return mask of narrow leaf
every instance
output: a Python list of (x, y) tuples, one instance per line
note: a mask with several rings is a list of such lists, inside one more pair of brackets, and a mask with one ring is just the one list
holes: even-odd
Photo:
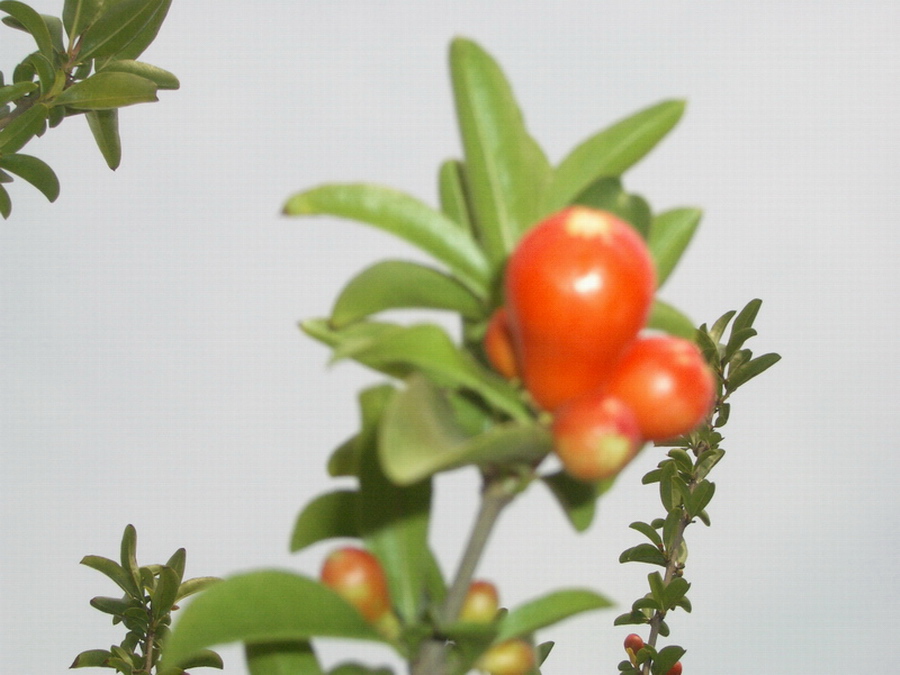
[(290, 543), (290, 551), (297, 552), (308, 546), (323, 540), (338, 537), (359, 537), (359, 531), (356, 521), (356, 516), (359, 505), (358, 493), (350, 490), (338, 490), (318, 497), (309, 503), (299, 515), (295, 524)]
[(94, 138), (109, 168), (114, 170), (119, 166), (121, 159), (121, 143), (118, 128), (118, 110), (113, 109), (109, 110), (90, 110), (86, 112), (86, 118)]
[(0, 130), (0, 152), (4, 155), (15, 153), (35, 136), (39, 136), (43, 133), (49, 110), (47, 106), (41, 103), (37, 103), (14, 119), (4, 128)]
[(223, 580), (218, 577), (207, 576), (205, 577), (196, 577), (183, 581), (179, 586), (175, 601), (178, 602), (184, 598), (202, 591), (212, 585)]
[(122, 568), (132, 577), (136, 588), (141, 588), (142, 583), (140, 571), (136, 556), (137, 537), (136, 530), (133, 525), (130, 524), (125, 527), (120, 547), (120, 560)]
[(137, 59), (155, 39), (168, 13), (172, 0), (163, 0), (159, 3), (159, 7), (144, 25), (142, 29), (136, 33), (132, 40), (115, 54), (115, 58), (120, 59)]
[(479, 239), (493, 265), (498, 267), (515, 245), (523, 232), (540, 217), (543, 193), (550, 179), (550, 166), (543, 152), (525, 128), (521, 113), (506, 77), (494, 59), (477, 44), (469, 40), (458, 38), (452, 41), (450, 49), (450, 68), (458, 122), (464, 150), (467, 181)]
[(274, 642), (253, 643), (245, 645), (245, 654), (250, 675), (324, 675), (311, 644), (306, 640), (289, 640)]
[(106, 666), (107, 662), (112, 656), (108, 650), (94, 649), (81, 652), (75, 659), (69, 668), (96, 667), (102, 667)]
[(334, 215), (363, 222), (392, 233), (424, 251), (445, 264), (473, 291), (481, 298), (487, 297), (490, 272), (486, 259), (471, 236), (445, 215), (411, 196), (389, 188), (368, 184), (335, 184), (326, 185), (293, 195), (283, 207), (286, 215)]
[(72, 39), (76, 36), (81, 34), (94, 21), (105, 4), (105, 0), (65, 0), (62, 15), (63, 22), (68, 36)]
[(665, 212), (655, 217), (651, 223), (648, 239), (648, 247), (655, 262), (657, 274), (657, 288), (662, 287), (682, 256), (698, 227), (703, 214), (699, 209), (689, 208), (681, 208)]
[(662, 331), (680, 337), (693, 340), (697, 330), (691, 319), (673, 306), (657, 298), (653, 302), (650, 316), (647, 323), (648, 328)]
[(571, 589), (557, 591), (522, 605), (510, 611), (502, 621), (498, 641), (529, 635), (537, 630), (554, 624), (579, 613), (611, 607), (613, 603), (603, 596), (591, 590), (579, 589)]
[(0, 87), (0, 106), (23, 97), (37, 89), (39, 85), (33, 81), (28, 81)]
[(54, 105), (61, 105), (80, 110), (108, 110), (141, 103), (157, 101), (157, 85), (146, 78), (126, 72), (99, 72), (63, 91), (54, 101)]
[(468, 198), (468, 190), (465, 183), (465, 167), (459, 160), (447, 160), (441, 164), (439, 171), (439, 198), (442, 211), (463, 229), (469, 232), (473, 232), (473, 225)]
[(351, 280), (344, 288), (335, 303), (331, 317), (331, 324), (337, 328), (385, 310), (404, 308), (420, 308), (456, 311), (468, 318), (480, 318), (484, 313), (483, 305), (469, 289), (450, 276), (428, 267), (412, 262), (388, 260), (380, 262), (366, 269)]
[(79, 563), (101, 572), (111, 579), (124, 591), (130, 596), (138, 599), (142, 599), (143, 595), (131, 575), (116, 562), (107, 558), (100, 556), (90, 555), (83, 558)]
[(210, 646), (238, 641), (251, 643), (309, 639), (316, 636), (379, 641), (383, 639), (356, 610), (335, 592), (314, 580), (285, 571), (263, 570), (232, 577), (212, 586), (182, 610), (164, 650), (164, 667), (180, 666), (190, 655)]
[(186, 549), (180, 547), (169, 559), (165, 565), (169, 567), (175, 572), (178, 578), (178, 583), (180, 584), (184, 574), (186, 562)]
[(50, 61), (54, 61), (54, 51), (52, 38), (46, 23), (39, 13), (25, 3), (14, 0), (3, 0), (0, 4), (0, 11), (4, 11), (19, 23), (25, 31), (31, 34), (37, 44), (39, 52)]
[(86, 30), (81, 40), (81, 47), (78, 56), (81, 61), (92, 59), (99, 61), (109, 58), (136, 58), (138, 54), (133, 54), (134, 48), (125, 54), (126, 48), (141, 35), (146, 28), (151, 25), (160, 11), (167, 10), (170, 0), (119, 0), (114, 3), (106, 3), (101, 14)]
[(172, 90), (176, 90), (180, 88), (180, 83), (178, 79), (173, 73), (153, 65), (143, 62), (126, 59), (118, 59), (107, 62), (102, 68), (102, 72), (122, 72), (134, 74), (149, 80), (155, 83), (159, 89)]
[(36, 188), (51, 202), (55, 201), (59, 195), (60, 187), (58, 179), (52, 169), (43, 161), (33, 156), (21, 154), (6, 154), (0, 157), (0, 168), (4, 169), (17, 175), (31, 184)]
[(176, 571), (167, 566), (163, 566), (160, 571), (157, 583), (150, 595), (151, 599), (151, 608), (154, 619), (158, 621), (163, 617), (170, 612), (176, 600), (178, 594), (180, 583), (180, 578)]
[(735, 318), (732, 328), (733, 332), (739, 331), (743, 329), (752, 327), (754, 321), (761, 307), (762, 301), (759, 299), (753, 299), (742, 309)]
[(547, 212), (553, 212), (569, 204), (594, 181), (604, 176), (618, 176), (646, 155), (676, 124), (683, 114), (685, 105), (683, 101), (664, 101), (629, 117), (594, 135), (575, 148), (557, 167), (547, 197)]
[(728, 392), (733, 391), (777, 363), (781, 358), (780, 354), (772, 353), (768, 353), (753, 359), (743, 365), (734, 372), (729, 373), (726, 384)]
[(7, 191), (3, 185), (0, 185), (0, 214), (5, 220), (11, 215), (11, 200)]

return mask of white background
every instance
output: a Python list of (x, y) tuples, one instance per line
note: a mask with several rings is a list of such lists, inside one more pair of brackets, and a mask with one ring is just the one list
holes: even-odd
[[(683, 661), (687, 675), (883, 672), (890, 669), (890, 636), (898, 618), (897, 385), (897, 229), (900, 224), (900, 6), (895, 2), (412, 2), (250, 2), (176, 1), (159, 38), (142, 58), (177, 73), (183, 88), (121, 113), (124, 159), (116, 174), (107, 170), (82, 120), (73, 118), (26, 148), (56, 168), (63, 192), (53, 205), (21, 181), (12, 185), (14, 216), (0, 225), (0, 670), (9, 673), (62, 673), (82, 649), (106, 647), (121, 636), (87, 601), (116, 591), (111, 581), (77, 563), (85, 553), (115, 557), (124, 525), (137, 526), (140, 562), (162, 562), (180, 545), (188, 549), (188, 575), (220, 575), (273, 565), (315, 574), (328, 543), (291, 557), (286, 548), (294, 517), (305, 501), (335, 486), (322, 467), (332, 448), (356, 429), (355, 391), (379, 378), (350, 363), (326, 370), (327, 350), (298, 333), (297, 320), (326, 314), (344, 281), (371, 261), (416, 254), (386, 234), (334, 219), (288, 220), (277, 214), (291, 192), (332, 180), (372, 180), (435, 202), (435, 167), (460, 152), (446, 67), (446, 45), (455, 34), (474, 38), (496, 56), (513, 84), (530, 128), (554, 161), (595, 130), (663, 98), (685, 97), (689, 110), (676, 131), (625, 179), (657, 208), (700, 205), (706, 214), (697, 239), (662, 295), (701, 322), (763, 297), (754, 350), (781, 352), (784, 361), (736, 395), (711, 513), (714, 527), (688, 530), (694, 615), (672, 615), (673, 640), (689, 650)], [(627, 523), (662, 514), (654, 489), (639, 482), (660, 454), (649, 449), (620, 478), (589, 534), (575, 535), (539, 486), (507, 511), (479, 573), (498, 582), (504, 603), (514, 605), (551, 588), (586, 584), (608, 593), (621, 608), (576, 618), (538, 635), (557, 641), (546, 674), (614, 673), (626, 629), (611, 627), (613, 617), (645, 590), (647, 566), (617, 564), (618, 552), (640, 540)], [(438, 480), (432, 538), (446, 572), (452, 570), (474, 509), (475, 473), (469, 469)], [(25, 35), (0, 26), (0, 66), (7, 73), (33, 46)], [(372, 663), (393, 663), (386, 650), (332, 642), (321, 649), (326, 664), (361, 654)], [(245, 672), (240, 651), (226, 647), (226, 674)], [(40, 11), (59, 15), (62, 1), (32, 1)]]

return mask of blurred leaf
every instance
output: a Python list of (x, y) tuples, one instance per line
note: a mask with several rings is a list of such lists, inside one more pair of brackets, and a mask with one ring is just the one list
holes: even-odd
[(357, 611), (334, 591), (311, 579), (285, 571), (263, 570), (231, 577), (209, 588), (183, 610), (163, 650), (164, 666), (178, 666), (188, 657), (202, 648), (238, 641), (251, 643), (309, 639), (317, 636), (366, 640), (382, 642), (383, 638), (363, 618)]
[(324, 675), (311, 644), (306, 640), (285, 640), (287, 641), (253, 643), (245, 645), (245, 654), (250, 675)]
[(62, 19), (68, 36), (71, 38), (81, 34), (96, 18), (106, 3), (106, 0), (65, 0), (62, 15)]
[(458, 121), (464, 150), (467, 181), (479, 239), (490, 261), (496, 268), (503, 262), (522, 234), (541, 214), (542, 196), (551, 176), (550, 166), (543, 152), (525, 128), (521, 113), (511, 89), (501, 69), (491, 56), (475, 43), (465, 39), (457, 38), (452, 41), (450, 49), (450, 67)]
[(171, 72), (150, 64), (132, 60), (120, 59), (107, 62), (102, 68), (102, 72), (122, 72), (134, 74), (149, 80), (155, 83), (159, 89), (172, 90), (176, 90), (180, 88), (180, 83), (177, 77)]
[(188, 675), (185, 671), (189, 669), (204, 667), (223, 669), (224, 665), (220, 656), (215, 652), (207, 649), (203, 649), (195, 653), (190, 657), (182, 661), (182, 669), (176, 672), (170, 671), (157, 671), (162, 675)]
[(690, 318), (685, 315), (673, 306), (657, 298), (653, 302), (647, 325), (649, 329), (659, 330), (680, 337), (691, 340), (695, 338), (697, 330)]
[(729, 392), (733, 391), (777, 363), (781, 358), (780, 354), (772, 353), (768, 353), (753, 359), (734, 371), (729, 373), (726, 384)]
[(19, 83), (0, 87), (0, 106), (20, 98), (34, 91), (38, 88), (38, 84), (34, 82), (21, 82)]
[(634, 562), (639, 562), (653, 564), (665, 567), (667, 564), (667, 560), (664, 554), (657, 546), (647, 543), (643, 543), (623, 551), (619, 558), (619, 563)]
[(119, 166), (121, 158), (121, 143), (118, 128), (118, 109), (108, 110), (90, 110), (86, 112), (86, 118), (94, 138), (109, 168), (114, 170)]
[(297, 552), (310, 545), (326, 539), (341, 537), (359, 537), (359, 531), (356, 520), (356, 516), (359, 503), (358, 493), (350, 490), (338, 490), (320, 496), (308, 503), (298, 517), (293, 530), (290, 546), (290, 552)]
[(37, 103), (19, 115), (2, 129), (0, 129), (0, 154), (6, 155), (15, 153), (35, 136), (40, 136), (43, 132), (49, 110), (47, 106), (41, 103)]
[(385, 667), (376, 667), (372, 668), (356, 663), (342, 663), (329, 671), (328, 675), (393, 675), (393, 671)]
[[(78, 59), (83, 62), (92, 59), (99, 62), (109, 58), (135, 59), (153, 40), (172, 0), (118, 0), (114, 3), (105, 3), (101, 13), (83, 34)], [(154, 25), (156, 30), (151, 30)]]
[[(530, 414), (512, 385), (500, 376), (479, 363), (467, 352), (457, 347), (442, 328), (434, 324), (425, 323), (408, 326), (398, 326), (385, 330), (378, 329), (365, 338), (341, 341), (338, 337), (334, 359), (351, 358), (363, 364), (389, 374), (410, 373), (418, 369), (440, 385), (455, 388), (464, 388), (475, 392), (487, 402), (515, 419), (530, 420)], [(367, 324), (355, 324), (348, 329)]]
[(418, 618), (426, 584), (426, 560), (422, 553), (427, 547), (431, 500), (431, 484), (428, 480), (405, 485), (397, 485), (384, 474), (379, 457), (379, 428), (383, 422), (385, 412), (397, 395), (392, 386), (381, 386), (365, 390), (359, 395), (363, 419), (361, 427), (360, 485), (356, 518), (360, 533), (369, 549), (380, 559), (388, 580), (392, 601), (400, 616), (406, 623), (412, 623)]
[(157, 101), (157, 85), (152, 81), (140, 76), (124, 72), (99, 72), (63, 91), (54, 101), (54, 105), (61, 105), (80, 110), (108, 110), (141, 103)]
[(660, 214), (654, 218), (650, 227), (648, 239), (648, 246), (655, 262), (657, 275), (657, 288), (662, 287), (675, 267), (691, 240), (702, 218), (702, 211), (694, 208), (681, 208), (668, 211)]
[(685, 105), (683, 101), (672, 100), (660, 103), (637, 113), (592, 136), (575, 148), (556, 168), (546, 200), (546, 212), (554, 212), (569, 204), (592, 183), (601, 177), (618, 176), (642, 158), (672, 129), (682, 116)]
[(346, 440), (333, 450), (329, 458), (327, 465), (327, 469), (329, 476), (333, 477), (344, 476), (357, 476), (359, 471), (357, 435), (354, 435)]
[(463, 229), (469, 232), (473, 232), (473, 225), (469, 211), (468, 192), (465, 183), (465, 168), (462, 162), (458, 160), (447, 160), (441, 164), (439, 171), (439, 197), (442, 211)]
[(53, 43), (49, 29), (41, 15), (27, 4), (14, 0), (3, 0), (0, 4), (0, 11), (4, 11), (12, 17), (27, 32), (34, 38), (39, 50), (48, 60), (53, 61), (54, 57)]
[(101, 556), (88, 555), (83, 558), (80, 563), (102, 573), (114, 581), (126, 594), (137, 599), (143, 599), (143, 592), (138, 588), (132, 576), (116, 562)]
[(4, 219), (7, 219), (11, 213), (11, 201), (7, 190), (0, 184), (0, 215), (2, 215)]
[(647, 239), (651, 227), (652, 215), (649, 205), (641, 196), (629, 194), (623, 189), (621, 181), (618, 177), (602, 177), (591, 184), (575, 199), (575, 203), (610, 212), (627, 221), (640, 233), (643, 238)]
[(603, 596), (591, 590), (578, 589), (556, 591), (511, 610), (502, 621), (497, 641), (526, 636), (540, 629), (557, 623), (576, 614), (610, 607), (614, 604)]
[(431, 268), (412, 262), (387, 260), (377, 263), (361, 272), (345, 286), (335, 303), (330, 320), (333, 326), (338, 328), (384, 310), (403, 308), (423, 308), (456, 311), (466, 317), (479, 318), (484, 314), (484, 308), (476, 296), (454, 278)]
[(456, 414), (445, 393), (423, 376), (412, 376), (407, 381), (407, 387), (395, 396), (385, 411), (380, 430), (380, 449), (382, 466), (391, 479), (400, 484), (409, 484), (438, 472), (456, 468), (470, 464), (499, 464), (511, 461), (532, 461), (543, 456), (552, 449), (552, 440), (546, 428), (530, 423), (515, 423), (499, 424), (474, 437), (467, 435), (456, 419)]
[(4, 169), (19, 176), (34, 186), (51, 202), (57, 199), (60, 189), (59, 182), (53, 170), (43, 161), (33, 156), (21, 154), (5, 154), (0, 157), (0, 168)]
[(104, 667), (112, 654), (107, 650), (93, 649), (81, 652), (75, 659), (69, 668), (96, 667)]
[(614, 479), (610, 479), (599, 483), (588, 483), (576, 480), (562, 470), (551, 475), (541, 476), (542, 480), (557, 500), (575, 530), (581, 532), (587, 530), (591, 524), (596, 511), (596, 500), (613, 485)]
[(368, 184), (331, 184), (294, 194), (283, 207), (286, 215), (333, 215), (360, 221), (395, 234), (446, 264), (456, 276), (481, 298), (486, 298), (490, 274), (487, 262), (475, 241), (451, 219), (410, 195), (389, 188)]

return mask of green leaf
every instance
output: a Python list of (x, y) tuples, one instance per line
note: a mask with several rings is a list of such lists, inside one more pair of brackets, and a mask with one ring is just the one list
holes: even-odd
[(666, 602), (666, 608), (671, 609), (675, 608), (685, 595), (690, 588), (690, 584), (682, 577), (674, 577), (667, 585), (665, 590)]
[(732, 392), (753, 378), (757, 376), (781, 360), (781, 355), (774, 353), (768, 353), (753, 359), (740, 367), (733, 372), (729, 372), (726, 383), (726, 387), (729, 392)]
[(55, 88), (58, 78), (60, 82), (59, 89), (61, 89), (65, 78), (65, 74), (62, 70), (57, 71), (49, 60), (41, 54), (36, 52), (30, 55), (27, 60), (34, 68), (38, 76), (43, 96), (53, 95)]
[(357, 476), (359, 471), (359, 464), (358, 457), (359, 455), (357, 441), (359, 435), (354, 435), (346, 440), (333, 450), (328, 460), (327, 467), (328, 474), (332, 477), (347, 476)]
[(554, 592), (519, 606), (511, 611), (503, 618), (497, 640), (500, 641), (528, 635), (540, 629), (554, 624), (579, 613), (612, 607), (613, 603), (603, 596), (593, 591), (584, 589), (568, 589)]
[(105, 613), (115, 616), (122, 616), (129, 609), (137, 608), (139, 609), (143, 608), (143, 603), (127, 596), (122, 598), (118, 598), (100, 596), (90, 599), (90, 605), (99, 611)]
[(359, 537), (359, 531), (356, 520), (356, 516), (359, 505), (358, 493), (350, 490), (338, 490), (318, 497), (309, 503), (298, 516), (291, 538), (290, 547), (291, 552), (297, 552), (310, 545), (326, 539), (341, 537)]
[(65, 27), (67, 34), (71, 39), (80, 34), (96, 19), (106, 2), (106, 0), (65, 0), (62, 15), (63, 23)]
[(372, 668), (356, 663), (343, 663), (330, 670), (328, 675), (393, 675), (393, 671), (387, 667)]
[(61, 105), (80, 110), (108, 110), (141, 103), (157, 101), (157, 85), (146, 78), (131, 73), (119, 72), (99, 72), (65, 90), (53, 101), (54, 105)]
[(157, 621), (170, 612), (178, 594), (180, 583), (180, 578), (176, 571), (167, 566), (163, 566), (160, 571), (157, 584), (150, 594), (151, 598), (151, 607), (153, 618)]
[(176, 90), (180, 88), (180, 83), (178, 79), (173, 73), (153, 65), (143, 62), (126, 59), (118, 59), (107, 62), (102, 68), (102, 72), (121, 72), (134, 74), (149, 80), (155, 83), (159, 89), (172, 90)]
[(753, 299), (742, 309), (735, 318), (732, 328), (732, 332), (736, 332), (752, 326), (761, 307), (762, 301), (759, 299)]
[(468, 289), (454, 278), (431, 268), (412, 262), (388, 260), (380, 262), (366, 269), (351, 280), (344, 288), (335, 303), (330, 320), (332, 325), (338, 328), (385, 310), (403, 308), (423, 308), (456, 311), (466, 317), (477, 319), (483, 316), (485, 310), (478, 298)]
[(653, 661), (650, 672), (654, 675), (665, 675), (673, 667), (675, 663), (679, 661), (686, 652), (683, 648), (673, 645), (669, 645), (659, 650)]
[(255, 643), (245, 645), (245, 654), (250, 675), (324, 675), (311, 644), (306, 640), (288, 640), (286, 641)]
[(109, 168), (114, 170), (119, 166), (121, 158), (121, 143), (118, 128), (118, 109), (108, 110), (90, 110), (86, 112), (86, 118), (93, 136)]
[(704, 479), (697, 483), (691, 495), (688, 505), (688, 514), (690, 518), (697, 517), (700, 512), (704, 510), (711, 500), (715, 492), (715, 484)]
[[(658, 548), (662, 544), (662, 540), (657, 530), (651, 525), (647, 523), (639, 521), (637, 521), (630, 524), (629, 527), (643, 534)], [(623, 562), (620, 558), (620, 562)]]
[(7, 190), (0, 184), (0, 215), (2, 215), (4, 219), (7, 219), (11, 213), (11, 201)]
[(557, 167), (547, 196), (545, 212), (553, 212), (569, 204), (592, 183), (602, 177), (620, 175), (646, 155), (675, 125), (683, 114), (685, 105), (683, 101), (673, 100), (660, 103), (637, 113), (592, 136), (575, 148)]
[(702, 211), (694, 208), (681, 208), (664, 212), (654, 218), (650, 227), (648, 239), (648, 247), (655, 262), (657, 275), (657, 288), (662, 287), (677, 264), (692, 238), (702, 218)]
[(587, 483), (573, 478), (562, 470), (551, 475), (542, 476), (541, 479), (557, 500), (575, 530), (579, 532), (586, 531), (592, 522), (596, 511), (596, 500), (613, 485), (614, 478), (597, 483)]
[(111, 58), (134, 59), (152, 42), (172, 0), (119, 0), (114, 3), (106, 3), (100, 15), (84, 32), (78, 57), (83, 62), (92, 59), (98, 62)]
[[(313, 329), (326, 340), (332, 340), (336, 343), (334, 359), (351, 358), (363, 364), (394, 376), (403, 377), (418, 369), (440, 385), (473, 390), (487, 402), (516, 420), (530, 420), (530, 413), (511, 384), (495, 373), (479, 363), (468, 353), (457, 347), (442, 328), (433, 324), (419, 324), (408, 326), (379, 327), (363, 335), (358, 329), (351, 334), (350, 329), (367, 325), (356, 324), (343, 331), (330, 331), (331, 336), (323, 335), (322, 326), (303, 322), (304, 329)], [(341, 332), (353, 335), (360, 335), (359, 339), (342, 340)]]
[(503, 262), (522, 234), (541, 214), (542, 197), (551, 175), (550, 166), (543, 152), (525, 128), (521, 113), (511, 89), (502, 71), (493, 58), (478, 45), (470, 40), (455, 38), (450, 46), (450, 67), (458, 121), (464, 150), (467, 181), (479, 239), (493, 265), (497, 267)]
[(439, 171), (439, 196), (441, 208), (444, 213), (461, 227), (468, 232), (473, 232), (473, 226), (468, 199), (468, 192), (465, 182), (465, 167), (459, 160), (447, 160), (441, 164)]
[(284, 206), (284, 214), (297, 216), (329, 214), (360, 221), (392, 233), (424, 251), (443, 263), (480, 298), (487, 297), (491, 273), (487, 261), (475, 241), (451, 219), (410, 195), (385, 187), (368, 184), (330, 184), (292, 195)]
[(202, 591), (212, 585), (223, 580), (218, 577), (207, 576), (193, 578), (183, 581), (179, 586), (175, 601), (178, 602), (184, 598)]
[(193, 653), (210, 646), (238, 641), (251, 643), (290, 640), (304, 640), (319, 636), (384, 642), (382, 638), (353, 607), (332, 590), (314, 580), (289, 572), (274, 570), (263, 570), (231, 577), (209, 588), (183, 610), (164, 648), (164, 665), (178, 666)]
[(51, 35), (46, 23), (39, 13), (25, 3), (14, 0), (3, 0), (0, 4), (0, 11), (4, 11), (20, 24), (25, 31), (32, 35), (41, 54), (52, 62), (55, 56)]
[(4, 128), (0, 130), (0, 154), (6, 155), (15, 153), (35, 136), (40, 136), (44, 132), (46, 120), (50, 109), (42, 103), (37, 103), (15, 118)]
[(224, 665), (220, 656), (216, 652), (206, 649), (204, 649), (197, 652), (193, 655), (182, 662), (182, 669), (176, 672), (170, 671), (165, 672), (159, 671), (160, 675), (188, 675), (184, 670), (205, 667), (223, 669)]
[(183, 548), (179, 548), (169, 559), (165, 565), (169, 567), (175, 572), (178, 578), (178, 583), (180, 584), (184, 574), (186, 562), (186, 550)]
[(22, 154), (5, 154), (0, 157), (0, 168), (4, 169), (17, 175), (31, 184), (36, 188), (51, 202), (55, 201), (59, 194), (60, 188), (58, 179), (52, 169), (43, 161), (33, 156)]
[(105, 667), (112, 654), (107, 650), (94, 649), (80, 652), (69, 668), (96, 667)]
[(411, 484), (435, 473), (471, 464), (499, 464), (515, 461), (533, 461), (547, 454), (552, 448), (552, 439), (546, 428), (533, 423), (514, 423), (498, 424), (474, 437), (467, 434), (457, 420), (455, 411), (444, 391), (422, 376), (411, 376), (407, 382), (407, 387), (396, 395), (386, 409), (380, 429), (380, 447), (381, 463), (390, 479), (399, 484)]
[(646, 326), (651, 329), (663, 331), (672, 335), (692, 340), (695, 338), (697, 330), (691, 319), (673, 306), (657, 298), (653, 302), (650, 315)]
[(660, 608), (666, 608), (665, 584), (661, 574), (655, 571), (648, 575), (648, 580), (651, 591), (652, 598)]
[(125, 593), (134, 598), (139, 599), (143, 599), (143, 594), (136, 584), (134, 578), (120, 565), (114, 561), (101, 556), (89, 555), (83, 558), (80, 563), (104, 574), (115, 582)]
[(0, 87), (0, 106), (23, 97), (37, 89), (39, 85), (34, 82), (29, 81)]
[(728, 324), (737, 312), (734, 310), (730, 310), (717, 319), (708, 333), (711, 339), (715, 343), (719, 343), (721, 340), (725, 330)]
[(136, 531), (133, 525), (130, 524), (125, 527), (120, 547), (120, 558), (121, 566), (133, 579), (135, 588), (141, 588), (142, 586), (140, 570), (137, 562), (136, 555), (137, 536)]
[(651, 210), (648, 203), (641, 196), (629, 194), (623, 189), (621, 181), (618, 177), (604, 177), (595, 181), (575, 199), (575, 203), (610, 212), (627, 221), (646, 239), (650, 230), (652, 218)]
[(654, 544), (643, 543), (623, 551), (619, 558), (619, 563), (634, 562), (639, 562), (653, 564), (665, 567), (668, 561), (662, 551)]

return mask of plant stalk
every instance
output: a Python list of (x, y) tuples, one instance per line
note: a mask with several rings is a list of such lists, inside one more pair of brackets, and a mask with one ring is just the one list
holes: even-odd
[[(462, 608), (477, 566), (482, 556), (491, 533), (502, 511), (514, 498), (515, 494), (503, 479), (487, 480), (482, 493), (481, 504), (471, 533), (453, 581), (441, 606), (438, 611), (438, 617), (441, 624), (446, 625), (456, 620)], [(447, 651), (445, 641), (438, 639), (431, 639), (424, 644), (411, 667), (411, 675), (445, 675), (446, 669), (445, 655)]]

